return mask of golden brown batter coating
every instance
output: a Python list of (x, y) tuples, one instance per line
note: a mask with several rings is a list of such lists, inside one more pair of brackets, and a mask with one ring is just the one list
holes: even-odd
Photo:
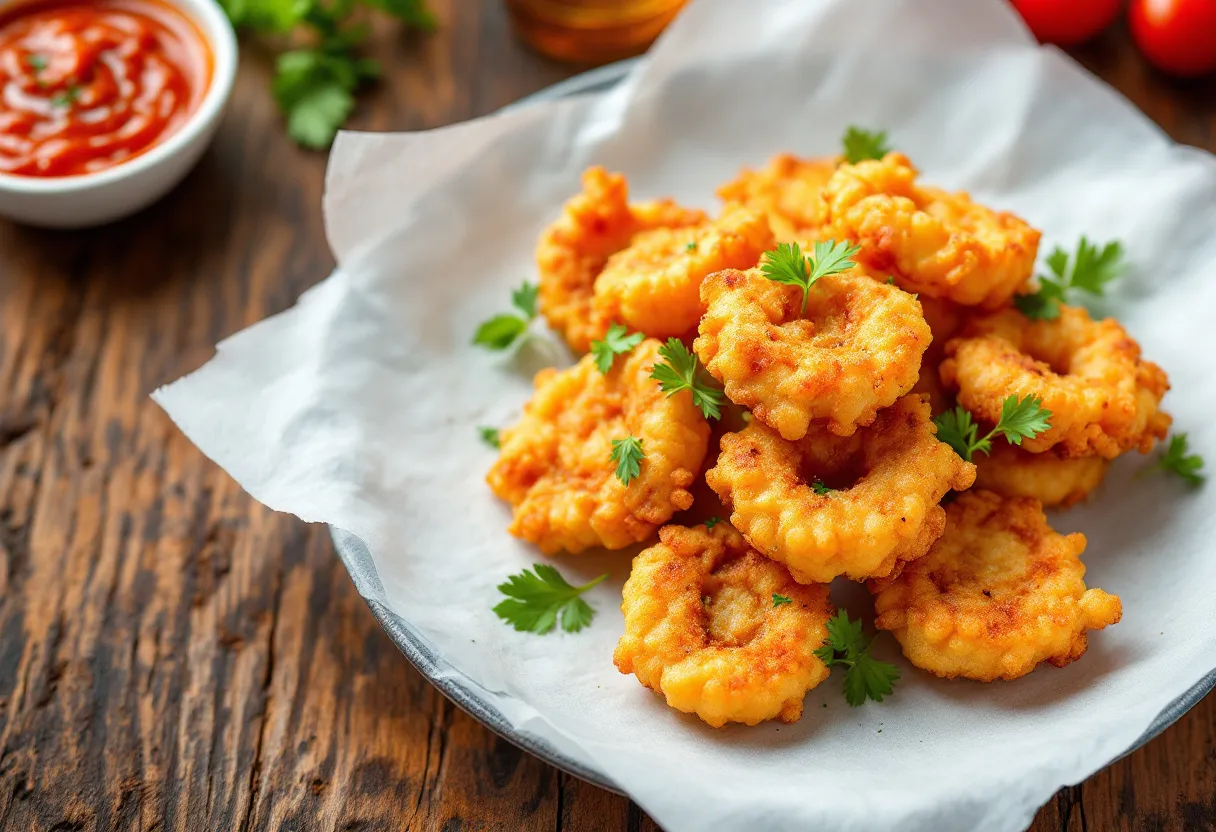
[[(787, 565), (798, 582), (828, 582), (842, 574), (856, 580), (890, 575), (907, 562), (923, 556), (944, 529), (945, 515), (939, 503), (948, 490), (969, 488), (974, 479), (975, 468), (937, 440), (926, 402), (911, 394), (880, 413), (873, 425), (843, 439), (817, 426), (798, 442), (787, 441), (756, 420), (741, 432), (724, 436), (717, 465), (706, 473), (707, 482), (732, 510), (731, 522), (757, 550)], [(816, 481), (833, 490), (817, 493)]]
[(1171, 418), (1159, 410), (1159, 404), (1169, 385), (1165, 372), (1155, 364), (1142, 360), (1139, 345), (1113, 318), (1095, 322), (1083, 308), (1062, 306), (1057, 320), (1030, 320), (1013, 308), (971, 320), (962, 336), (948, 343), (940, 374), (947, 388), (958, 391), (958, 402), (980, 420), (995, 424), (1008, 395), (1041, 397), (1043, 407), (1051, 412), (1050, 429), (1021, 444), (1026, 451), (1039, 452), (1055, 447), (1066, 457), (1098, 455), (1111, 459), (1132, 448), (1146, 452), (1167, 433)]
[(661, 338), (693, 334), (704, 310), (699, 288), (707, 275), (726, 268), (748, 269), (755, 266), (763, 253), (775, 245), (767, 220), (762, 214), (737, 206), (728, 208), (719, 219), (705, 225), (655, 229), (638, 233), (628, 247), (611, 256), (595, 283), (593, 307), (596, 319), (625, 324), (630, 330)]
[[(536, 392), (519, 423), (501, 432), (501, 454), (486, 478), (494, 493), (514, 506), (514, 519), (507, 531), (534, 544), (548, 555), (563, 550), (575, 553), (596, 545), (615, 550), (647, 539), (677, 511), (689, 508), (693, 499), (690, 490), (704, 459), (711, 428), (686, 393), (668, 398), (649, 376), (658, 357), (659, 341), (645, 340), (626, 356), (618, 356), (609, 374), (601, 374), (590, 355), (568, 370), (545, 369), (536, 375)], [(616, 477), (610, 442), (630, 435), (642, 439), (644, 456), (639, 475), (626, 486)]]
[(698, 357), (712, 375), (723, 383), (728, 399), (751, 409), (754, 415), (792, 441), (804, 436), (812, 420), (826, 420), (831, 431), (844, 436), (873, 421), (877, 412), (908, 392), (918, 380), (922, 356), (932, 337), (917, 299), (858, 270), (823, 277), (811, 287), (805, 316), (801, 313), (802, 295), (800, 288), (768, 280), (758, 268), (744, 272), (728, 270), (709, 276), (700, 289), (707, 308), (694, 345)]
[(591, 341), (602, 337), (611, 322), (594, 316), (592, 306), (594, 283), (611, 255), (627, 247), (638, 232), (659, 228), (679, 228), (703, 223), (708, 219), (702, 211), (682, 208), (669, 199), (631, 205), (628, 201), (628, 187), (624, 175), (609, 173), (601, 167), (591, 167), (583, 175), (583, 191), (566, 202), (561, 216), (541, 234), (536, 253), (539, 275), (539, 307), (550, 326), (562, 335), (577, 353), (586, 352)]
[(735, 180), (721, 186), (716, 193), (728, 204), (738, 204), (766, 214), (778, 242), (819, 240), (824, 222), (825, 207), (821, 196), (822, 190), (837, 168), (840, 160), (835, 157), (804, 159), (787, 153), (774, 156), (765, 167), (757, 171), (745, 168)]
[[(634, 673), (642, 684), (663, 695), (671, 708), (696, 715), (715, 728), (732, 721), (753, 725), (776, 717), (789, 724), (801, 717), (804, 694), (828, 677), (828, 669), (813, 653), (827, 638), (826, 623), (833, 613), (825, 585), (806, 586), (796, 583), (783, 567), (751, 550), (735, 530), (721, 522), (711, 532), (702, 527), (665, 526), (660, 532), (660, 542), (636, 556), (622, 595), (626, 629), (614, 653), (614, 662), (621, 673)], [(775, 606), (774, 594), (791, 600)]]
[(842, 165), (824, 188), (828, 236), (855, 241), (861, 246), (859, 261), (877, 273), (893, 275), (898, 285), (910, 292), (994, 310), (1007, 303), (1017, 289), (1031, 277), (1041, 234), (1012, 213), (995, 211), (975, 203), (963, 192), (951, 193), (917, 183), (917, 171), (903, 154), (891, 153), (882, 159)]
[(1086, 544), (1084, 534), (1059, 535), (1048, 526), (1038, 501), (1027, 498), (1007, 499), (986, 490), (964, 493), (947, 507), (947, 530), (927, 556), (907, 566), (895, 580), (874, 583), (877, 627), (892, 631), (908, 659), (918, 667), (947, 678), (960, 676), (983, 681), (1019, 678), (1045, 661), (1061, 667), (1080, 657), (1087, 648), (1087, 633), (1120, 621), (1121, 600), (1099, 589), (1087, 589), (1083, 580), (1085, 569), (1079, 557)]
[(1084, 499), (1100, 485), (1110, 467), (1110, 461), (1098, 456), (1064, 458), (1053, 449), (1042, 453), (1031, 453), (1002, 441), (995, 441), (989, 455), (976, 454), (973, 460), (977, 467), (976, 487), (989, 490), (1007, 497), (1029, 497), (1037, 499), (1046, 508), (1054, 507), (1067, 508)]

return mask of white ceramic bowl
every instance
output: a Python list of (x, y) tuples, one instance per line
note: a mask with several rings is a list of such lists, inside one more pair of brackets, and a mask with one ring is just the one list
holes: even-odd
[[(0, 214), (21, 223), (52, 228), (76, 228), (102, 224), (131, 214), (151, 204), (172, 189), (194, 166), (212, 139), (232, 90), (237, 66), (237, 47), (233, 29), (220, 7), (212, 0), (166, 0), (194, 22), (208, 43), (213, 57), (213, 71), (210, 85), (199, 107), (182, 126), (165, 140), (127, 162), (96, 173), (73, 176), (39, 178), (0, 174)], [(12, 0), (0, 0), (0, 8), (10, 5)]]

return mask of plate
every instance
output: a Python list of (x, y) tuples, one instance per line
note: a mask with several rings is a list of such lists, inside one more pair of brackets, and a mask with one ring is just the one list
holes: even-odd
[[(457, 671), (403, 619), (374, 598), (382, 592), (370, 553), (359, 538), (331, 526), (335, 548), (381, 626), (414, 667), (454, 703), (498, 735), (563, 771), (618, 794), (624, 793), (607, 775), (567, 756), (544, 741), (516, 731), (505, 716), (462, 679)], [(634, 59), (600, 67), (549, 87), (504, 108), (511, 111), (538, 102), (603, 91), (619, 83), (639, 60)], [(1215, 669), (1160, 712), (1145, 732), (1113, 762), (1143, 746), (1176, 721), (1216, 686)]]

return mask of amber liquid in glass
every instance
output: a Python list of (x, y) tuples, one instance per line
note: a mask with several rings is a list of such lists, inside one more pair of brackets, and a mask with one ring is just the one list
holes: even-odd
[(629, 57), (643, 52), (672, 20), (687, 0), (506, 0), (508, 11), (520, 36), (533, 47), (544, 54), (559, 60), (582, 63), (604, 63)]

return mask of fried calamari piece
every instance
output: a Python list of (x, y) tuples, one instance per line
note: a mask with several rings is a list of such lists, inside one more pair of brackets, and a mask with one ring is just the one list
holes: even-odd
[(963, 327), (966, 309), (949, 301), (925, 297), (919, 297), (923, 313), (932, 334), (932, 341), (923, 355), (918, 379), (911, 392), (922, 395), (930, 403), (932, 415), (936, 415), (953, 407), (955, 403), (952, 395), (945, 389), (940, 380), (939, 367), (945, 356), (945, 344)]
[(754, 415), (792, 441), (805, 435), (812, 420), (825, 419), (831, 432), (846, 436), (874, 420), (876, 413), (910, 390), (917, 381), (921, 360), (931, 336), (916, 297), (856, 270), (823, 277), (811, 287), (805, 316), (801, 313), (802, 289), (767, 279), (758, 268), (744, 272), (728, 270), (711, 275), (701, 286), (701, 296), (707, 307), (693, 348), (709, 372), (723, 384), (729, 400), (752, 409)]
[(1082, 534), (1059, 535), (1048, 526), (1038, 501), (1028, 498), (1007, 499), (988, 491), (973, 491), (960, 496), (947, 507), (947, 530), (927, 556), (911, 564), (892, 582), (875, 582), (876, 626), (893, 632), (907, 658), (916, 666), (946, 678), (961, 676), (982, 681), (1019, 678), (1045, 660), (1061, 667), (1080, 657), (1088, 647), (1086, 633), (1120, 621), (1121, 600), (1099, 589), (1086, 589), (1083, 577), (1086, 570), (1079, 557), (1087, 542)]
[[(690, 490), (706, 454), (710, 428), (687, 394), (667, 397), (650, 377), (661, 344), (647, 339), (626, 356), (619, 356), (606, 376), (599, 371), (591, 355), (565, 371), (546, 369), (536, 375), (536, 392), (519, 423), (501, 432), (501, 454), (486, 478), (494, 493), (514, 506), (514, 519), (507, 531), (534, 544), (547, 554), (563, 550), (576, 553), (594, 545), (615, 549), (646, 540), (677, 511), (689, 508), (693, 500)], [(611, 442), (631, 435), (641, 440), (644, 455), (638, 476), (625, 485), (616, 477)]]
[(718, 464), (706, 473), (706, 481), (732, 510), (730, 520), (757, 550), (785, 564), (797, 580), (804, 583), (827, 582), (842, 574), (856, 580), (891, 575), (907, 562), (923, 556), (944, 529), (945, 514), (938, 502), (949, 491), (969, 488), (976, 470), (936, 438), (927, 403), (910, 394), (879, 413), (875, 423), (849, 437), (838, 437), (817, 425), (798, 442), (786, 441), (756, 419), (741, 432), (723, 436)]
[[(614, 653), (614, 663), (622, 673), (634, 673), (643, 685), (663, 695), (671, 708), (696, 715), (715, 728), (734, 721), (753, 725), (774, 718), (790, 723), (801, 717), (804, 694), (828, 677), (828, 669), (813, 652), (827, 639), (826, 623), (833, 613), (825, 585), (803, 586), (794, 581), (784, 567), (749, 549), (739, 534), (724, 522), (710, 530), (669, 525), (660, 530), (660, 542), (636, 556), (623, 592), (625, 632)], [(789, 599), (789, 603), (774, 604), (775, 594)]]
[(1007, 303), (1017, 289), (1031, 276), (1036, 258), (1040, 233), (1011, 213), (994, 211), (973, 202), (965, 192), (951, 193), (916, 183), (917, 171), (902, 153), (890, 153), (884, 159), (841, 165), (824, 189), (829, 236), (853, 240), (862, 246), (859, 261), (878, 273), (892, 273), (898, 285), (910, 292), (993, 309)]
[(766, 214), (777, 240), (786, 242), (818, 239), (824, 223), (824, 205), (821, 198), (822, 190), (837, 168), (839, 161), (836, 157), (805, 159), (789, 154), (781, 154), (772, 158), (765, 167), (757, 171), (745, 168), (736, 179), (720, 187), (716, 193), (728, 204), (738, 204)]
[(755, 266), (763, 253), (776, 245), (764, 214), (736, 206), (727, 208), (719, 219), (705, 225), (655, 229), (638, 233), (628, 247), (611, 256), (595, 283), (593, 305), (596, 319), (625, 324), (630, 329), (654, 337), (684, 336), (694, 332), (704, 310), (700, 295), (700, 285), (707, 275), (726, 268), (747, 269)]
[(623, 175), (609, 173), (600, 167), (591, 167), (583, 175), (583, 191), (565, 203), (562, 215), (542, 233), (536, 251), (539, 274), (539, 308), (552, 328), (559, 332), (576, 352), (586, 352), (592, 339), (602, 338), (610, 322), (593, 316), (592, 303), (594, 283), (611, 255), (629, 246), (634, 236), (642, 231), (659, 228), (677, 228), (704, 223), (707, 218), (702, 211), (682, 208), (668, 199), (631, 205), (628, 201), (628, 187)]
[(1063, 306), (1055, 320), (1030, 320), (1013, 308), (971, 320), (962, 335), (947, 344), (947, 358), (939, 368), (945, 387), (958, 391), (958, 402), (980, 420), (996, 423), (1004, 401), (1009, 395), (1040, 397), (1044, 408), (1051, 412), (1050, 429), (1022, 443), (1023, 449), (1035, 453), (1055, 447), (1066, 457), (1098, 455), (1111, 459), (1133, 447), (1145, 453), (1167, 433), (1171, 418), (1159, 410), (1159, 403), (1170, 385), (1162, 368), (1141, 358), (1141, 348), (1113, 318), (1095, 322), (1083, 308)]
[(1040, 453), (1031, 453), (1002, 441), (996, 441), (988, 455), (976, 454), (974, 460), (977, 467), (976, 487), (992, 491), (1006, 497), (1028, 497), (1036, 499), (1046, 508), (1053, 507), (1068, 508), (1085, 498), (1100, 485), (1109, 468), (1109, 461), (1099, 456), (1064, 458), (1055, 449)]

